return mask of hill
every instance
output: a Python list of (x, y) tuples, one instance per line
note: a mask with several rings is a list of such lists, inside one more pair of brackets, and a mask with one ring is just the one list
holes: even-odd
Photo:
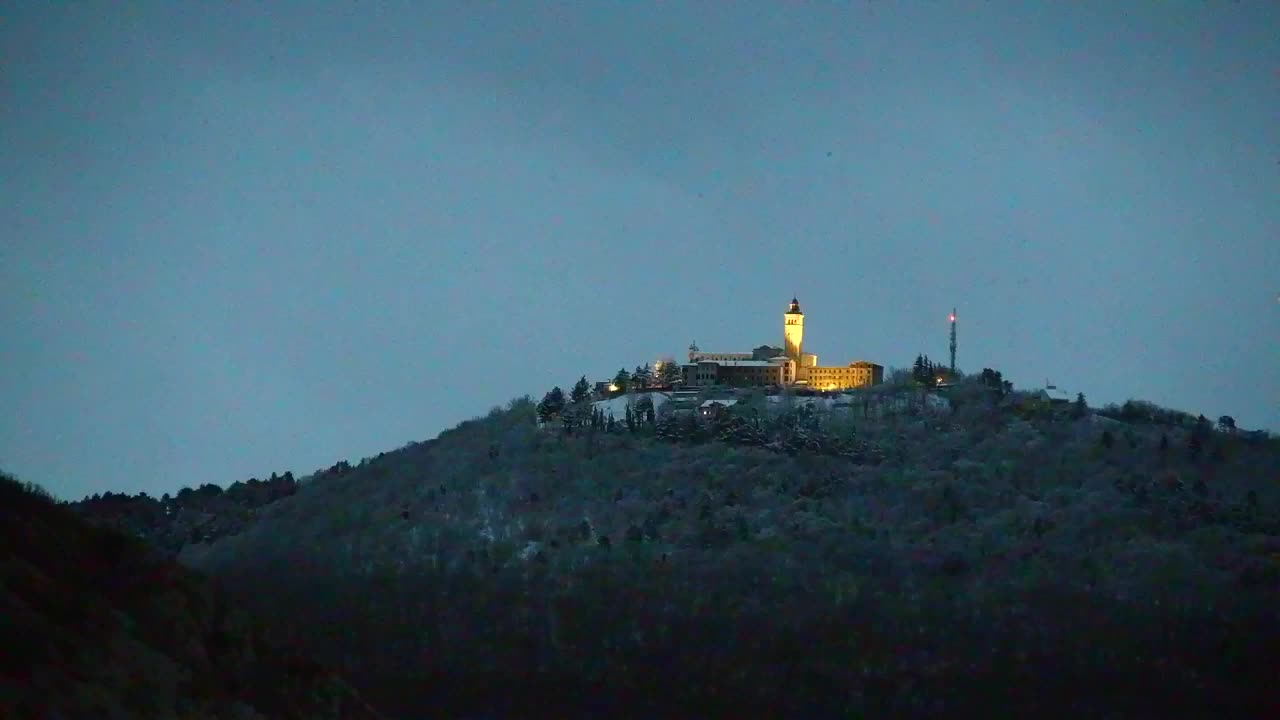
[(272, 718), (318, 719), (379, 718), (344, 681), (318, 663), (272, 644), (203, 579), (128, 535), (92, 525), (35, 487), (0, 474), (0, 639), (0, 718), (46, 720), (167, 718), (245, 720)]
[(743, 716), (939, 716), (978, 712), (1020, 716), (1048, 708), (1113, 717), (1253, 716), (1274, 709), (1280, 588), (1280, 454), (1274, 441), (1250, 442), (1211, 428), (1132, 423), (1055, 410), (1033, 398), (965, 384), (951, 390), (949, 410), (913, 400), (912, 391), (889, 389), (875, 402), (902, 412), (816, 411), (749, 397), (709, 424), (665, 412), (633, 431), (584, 411), (573, 425), (539, 427), (528, 398), (340, 473), (320, 473), (265, 509), (243, 533), (183, 549), (183, 561), (214, 574), (258, 617), (341, 669), (378, 705), (407, 719), (441, 711), (511, 717), (660, 716), (707, 712)]

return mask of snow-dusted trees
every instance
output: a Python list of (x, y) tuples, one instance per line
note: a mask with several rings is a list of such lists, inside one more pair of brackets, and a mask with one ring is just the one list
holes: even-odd
[[(1255, 603), (1271, 619), (1280, 492), (1272, 482), (1276, 450), (1232, 436), (1209, 436), (1205, 455), (1221, 442), (1229, 451), (1221, 466), (1189, 463), (1183, 452), (1154, 453), (1163, 432), (1180, 452), (1189, 433), (1181, 429), (1063, 421), (1048, 414), (1025, 420), (975, 379), (949, 390), (957, 412), (943, 416), (890, 410), (915, 391), (882, 387), (853, 398), (853, 409), (810, 412), (819, 399), (741, 401), (706, 421), (662, 403), (652, 443), (645, 437), (647, 402), (616, 403), (637, 436), (602, 438), (588, 431), (553, 440), (529, 426), (533, 409), (484, 419), (353, 473), (350, 481), (322, 483), (276, 513), (271, 531), (228, 536), (207, 551), (231, 562), (253, 562), (239, 586), (243, 600), (355, 666), (370, 683), (393, 681), (421, 716), (441, 707), (440, 685), (426, 686), (421, 677), (444, 677), (482, 698), (500, 681), (514, 699), (545, 698), (545, 678), (589, 678), (600, 693), (661, 687), (678, 694), (715, 686), (717, 698), (746, 698), (718, 714), (750, 715), (772, 697), (780, 715), (894, 714), (920, 696), (920, 681), (956, 708), (972, 658), (980, 654), (995, 679), (1023, 694), (1016, 709), (1031, 711), (1059, 685), (1035, 686), (1027, 649), (1045, 653), (1045, 672), (1067, 661), (1080, 677), (1098, 677), (1122, 662), (1144, 707), (1195, 683), (1169, 683), (1170, 676), (1220, 682), (1210, 700), (1236, 697), (1272, 667), (1244, 657), (1227, 667), (1205, 649), (1227, 635), (1235, 648), (1253, 642), (1264, 659), (1268, 640), (1223, 603)], [(827, 706), (795, 704), (797, 682), (823, 681), (832, 668), (853, 668)], [(849, 709), (852, 692), (891, 694), (897, 685), (897, 706)], [(1091, 688), (1079, 684), (1061, 688), (1063, 702), (1078, 702)], [(1175, 590), (1188, 614), (1161, 616)], [(884, 398), (884, 410), (863, 415), (858, 399)], [(1143, 599), (1121, 618), (1113, 597)], [(335, 509), (363, 504), (370, 508), (346, 518)], [(1109, 452), (1097, 445), (1107, 427), (1115, 440)], [(503, 443), (499, 462), (485, 456), (494, 441)], [(529, 667), (546, 668), (539, 682), (528, 683)], [(679, 696), (686, 707), (707, 701), (707, 696)], [(903, 636), (923, 650), (903, 656)], [(1152, 451), (1133, 451), (1128, 430)], [(1160, 682), (1162, 693), (1143, 695), (1140, 688)], [(878, 448), (891, 452), (888, 461), (874, 464)], [(744, 652), (762, 659), (744, 667)], [(798, 672), (778, 675), (782, 662)]]
[(682, 378), (681, 369), (679, 364), (674, 359), (666, 358), (661, 363), (658, 369), (657, 378), (657, 384), (661, 386), (670, 386), (679, 382)]
[(642, 390), (652, 386), (654, 378), (652, 368), (646, 363), (645, 365), (636, 367), (631, 377), (631, 384), (630, 386), (632, 390)]

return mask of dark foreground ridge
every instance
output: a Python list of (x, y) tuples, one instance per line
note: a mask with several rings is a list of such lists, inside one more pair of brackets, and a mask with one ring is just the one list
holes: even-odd
[(0, 473), (0, 718), (20, 720), (179, 718), (186, 720), (322, 719), (371, 720), (379, 718), (341, 678), (298, 653), (282, 651), (273, 646), (200, 577), (134, 538), (111, 529), (93, 526), (36, 487)]

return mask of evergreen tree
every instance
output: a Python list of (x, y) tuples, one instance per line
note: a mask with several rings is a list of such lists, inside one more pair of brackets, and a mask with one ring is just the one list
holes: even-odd
[(563, 392), (557, 385), (544, 396), (543, 400), (538, 405), (536, 410), (539, 420), (544, 423), (549, 422), (557, 416), (563, 411), (565, 404), (565, 397)]
[(924, 356), (922, 354), (918, 354), (913, 364), (912, 375), (913, 379), (919, 382), (925, 382), (926, 373)]
[(590, 399), (591, 395), (591, 387), (584, 374), (575, 384), (571, 392), (571, 401), (575, 404), (579, 404), (584, 403)]
[(611, 383), (618, 389), (614, 392), (623, 393), (627, 392), (631, 384), (631, 376), (624, 367), (617, 372)]
[(1083, 417), (1087, 414), (1087, 404), (1083, 393), (1078, 393), (1073, 408), (1073, 415), (1078, 418)]

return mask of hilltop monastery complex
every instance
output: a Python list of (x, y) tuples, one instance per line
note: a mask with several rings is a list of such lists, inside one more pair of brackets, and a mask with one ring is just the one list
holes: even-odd
[(784, 346), (780, 348), (766, 345), (749, 352), (722, 353), (701, 351), (694, 342), (689, 348), (688, 362), (681, 365), (683, 385), (687, 387), (736, 386), (799, 386), (824, 391), (842, 390), (878, 384), (883, 381), (883, 366), (865, 361), (852, 362), (845, 366), (818, 366), (817, 355), (803, 351), (804, 316), (797, 299), (793, 298), (784, 316)]

